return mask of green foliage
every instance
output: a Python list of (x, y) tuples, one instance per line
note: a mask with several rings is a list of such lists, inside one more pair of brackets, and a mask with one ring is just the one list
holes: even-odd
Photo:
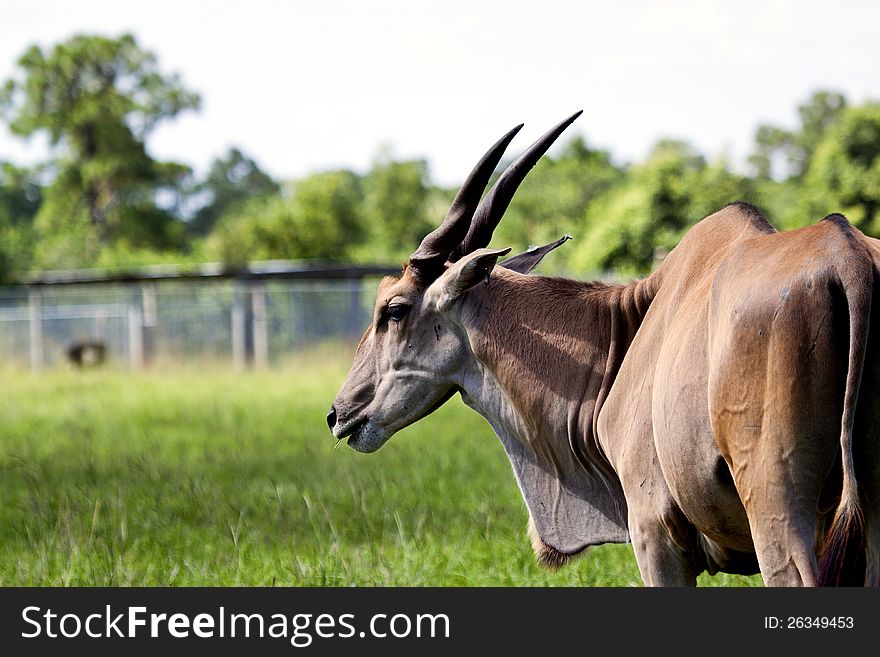
[(819, 143), (805, 178), (804, 214), (812, 221), (835, 211), (844, 213), (851, 222), (861, 229), (873, 235), (880, 235), (880, 104), (870, 103), (863, 106), (847, 109)]
[(403, 260), (412, 252), (424, 236), (434, 228), (444, 214), (432, 217), (429, 213), (430, 190), (427, 162), (423, 160), (394, 161), (388, 151), (383, 151), (363, 180), (362, 185), (364, 192), (363, 217), (367, 245), (373, 247), (372, 259), (387, 261)]
[(675, 246), (683, 234), (693, 223), (733, 201), (750, 199), (755, 195), (750, 181), (731, 172), (724, 162), (710, 165), (688, 145), (682, 142), (665, 140), (657, 144), (645, 163), (631, 168), (623, 182), (613, 188), (588, 207), (585, 218), (585, 229), (571, 255), (570, 268), (579, 271), (615, 271), (627, 274), (643, 274), (650, 270), (652, 264)]
[(750, 160), (758, 178), (773, 178), (774, 167), (781, 158), (787, 166), (787, 173), (780, 176), (799, 178), (804, 175), (819, 144), (827, 132), (836, 122), (847, 106), (846, 98), (840, 93), (822, 90), (813, 93), (807, 102), (798, 107), (800, 126), (798, 130), (794, 131), (770, 125), (762, 125), (757, 128), (755, 139), (755, 151)]
[(87, 152), (104, 141), (113, 141), (121, 132), (141, 141), (157, 123), (186, 109), (199, 106), (198, 96), (184, 89), (176, 75), (164, 76), (159, 72), (155, 55), (140, 48), (131, 34), (116, 39), (87, 35), (75, 36), (46, 52), (33, 45), (17, 62), (26, 76), (22, 81), (10, 80), (5, 83), (7, 101), (11, 106), (10, 128), (19, 135), (30, 135), (37, 131), (47, 130), (53, 144), (66, 143), (78, 152)]
[(101, 244), (99, 230), (91, 221), (83, 204), (62, 189), (53, 185), (44, 190), (44, 199), (39, 211), (34, 220), (34, 231), (36, 238), (34, 253), (34, 262), (37, 267), (43, 269), (66, 269), (93, 266), (99, 255)]
[(9, 225), (19, 225), (31, 223), (40, 206), (42, 195), (42, 190), (36, 178), (36, 172), (16, 167), (10, 163), (0, 162), (0, 222)]
[[(155, 162), (146, 151), (145, 139), (160, 121), (176, 116), (182, 110), (198, 107), (199, 97), (183, 87), (177, 76), (160, 74), (155, 55), (140, 48), (131, 34), (115, 39), (80, 34), (45, 51), (34, 45), (18, 61), (20, 77), (6, 81), (1, 105), (11, 131), (24, 137), (45, 132), (56, 149), (52, 166), (56, 174), (41, 215), (62, 210), (74, 213), (41, 218), (38, 224), (52, 226), (53, 234), (40, 235), (51, 240), (56, 238), (55, 231), (70, 229), (82, 238), (81, 207), (100, 242), (107, 243), (119, 238), (138, 245), (163, 248), (179, 248), (181, 232), (169, 227), (178, 218), (156, 202), (157, 195), (177, 193), (190, 170), (182, 164)], [(58, 266), (60, 261), (38, 259), (40, 265)], [(54, 253), (54, 249), (42, 249), (44, 254)], [(63, 248), (69, 255), (76, 249)], [(88, 264), (88, 257), (78, 264)]]
[(132, 247), (123, 243), (117, 243), (100, 249), (98, 256), (94, 263), (95, 267), (111, 271), (121, 271), (156, 265), (189, 265), (196, 266), (206, 261), (206, 256), (203, 252), (200, 244), (193, 247), (185, 253), (177, 251), (156, 249), (145, 247)]
[(15, 283), (20, 275), (31, 268), (32, 256), (34, 248), (34, 234), (30, 226), (24, 225), (11, 225), (0, 218), (0, 284)]
[(207, 235), (224, 215), (238, 210), (244, 202), (254, 198), (268, 197), (279, 194), (281, 190), (280, 185), (259, 167), (257, 163), (236, 148), (231, 148), (224, 158), (215, 159), (206, 178), (195, 186), (192, 193), (197, 197), (202, 199), (203, 204), (194, 214), (189, 223), (189, 228), (194, 235)]
[(296, 183), (290, 195), (257, 198), (248, 202), (236, 213), (224, 219), (207, 241), (206, 251), (228, 265), (240, 266), (251, 260), (268, 259), (310, 259), (343, 260), (349, 257), (351, 249), (360, 242), (365, 233), (362, 217), (363, 196), (359, 178), (351, 172), (342, 170), (314, 174)]
[(0, 284), (14, 282), (17, 274), (30, 268), (33, 255), (35, 237), (33, 227), (33, 219), (40, 206), (42, 198), (42, 191), (36, 180), (33, 172), (17, 168), (8, 163), (0, 163)]

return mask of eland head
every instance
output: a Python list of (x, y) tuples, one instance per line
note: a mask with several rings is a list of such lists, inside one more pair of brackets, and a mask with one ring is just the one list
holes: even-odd
[[(353, 365), (326, 419), (336, 439), (348, 438), (348, 445), (359, 452), (374, 452), (395, 433), (431, 413), (464, 387), (464, 381), (474, 361), (467, 340), (466, 324), (477, 316), (498, 257), (506, 255), (511, 249), (487, 249), (492, 234), (525, 176), (563, 131), (582, 113), (576, 113), (549, 130), (508, 167), (481, 201), (482, 194), (505, 150), (523, 125), (513, 128), (489, 149), (463, 183), (441, 225), (425, 237), (412, 254), (399, 277), (386, 277), (379, 286), (372, 321), (359, 343)], [(525, 274), (537, 265), (546, 253), (565, 242), (567, 235), (556, 242), (530, 250), (500, 263), (507, 269)]]

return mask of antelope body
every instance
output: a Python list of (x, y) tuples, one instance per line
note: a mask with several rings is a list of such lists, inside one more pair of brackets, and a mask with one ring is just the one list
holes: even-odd
[(529, 533), (539, 562), (557, 567), (593, 544), (632, 541), (642, 579), (649, 585), (693, 585), (699, 572), (761, 573), (767, 585), (880, 584), (880, 355), (875, 347), (880, 305), (871, 303), (878, 280), (880, 242), (866, 237), (837, 214), (797, 231), (779, 233), (755, 207), (737, 202), (698, 222), (647, 279), (614, 285), (528, 275), (541, 259), (565, 239), (497, 263), (509, 251), (486, 248), (520, 181), (579, 112), (552, 129), (509, 166), (481, 202), (482, 193), (519, 125), (488, 150), (460, 190), (441, 226), (424, 238), (398, 278), (387, 278), (379, 285), (373, 319), (358, 347), (352, 367), (327, 417), (332, 433), (360, 452), (376, 451), (396, 432), (426, 416), (456, 394), (488, 421), (504, 445), (529, 511)]

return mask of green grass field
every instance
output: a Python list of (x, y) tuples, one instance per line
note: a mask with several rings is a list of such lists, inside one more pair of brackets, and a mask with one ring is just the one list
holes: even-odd
[[(414, 586), (554, 585), (629, 586), (641, 584), (630, 546), (602, 546), (557, 573), (536, 566), (525, 533), (527, 514), (501, 446), (484, 421), (455, 398), (432, 416), (396, 436), (376, 455), (358, 455), (342, 444), (336, 450), (323, 418), (345, 374), (347, 355), (324, 354), (268, 372), (238, 374), (220, 368), (167, 370), (133, 374), (121, 371), (25, 373), (5, 371), (0, 385), (0, 585), (196, 586), (205, 585)], [(760, 579), (703, 575), (701, 585), (759, 585)]]

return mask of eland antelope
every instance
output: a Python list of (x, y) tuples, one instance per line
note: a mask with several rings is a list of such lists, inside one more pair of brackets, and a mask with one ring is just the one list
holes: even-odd
[(880, 359), (873, 336), (880, 324), (880, 304), (871, 304), (880, 262), (880, 242), (866, 237), (839, 214), (798, 230), (778, 233), (755, 207), (738, 201), (695, 224), (647, 279), (613, 285), (528, 274), (540, 260), (566, 239), (497, 262), (511, 250), (487, 248), (494, 230), (523, 178), (579, 113), (553, 128), (513, 162), (481, 201), (482, 194), (506, 147), (522, 126), (515, 127), (489, 149), (463, 184), (442, 224), (423, 239), (398, 277), (385, 278), (379, 286), (372, 320), (358, 346), (352, 367), (327, 417), (332, 434), (360, 452), (375, 452), (396, 432), (431, 413), (457, 393), (493, 427), (507, 454), (529, 511), (529, 534), (539, 562), (558, 567), (593, 544), (632, 542), (642, 578), (647, 585), (692, 586), (699, 572), (761, 573), (766, 585), (880, 584)]

